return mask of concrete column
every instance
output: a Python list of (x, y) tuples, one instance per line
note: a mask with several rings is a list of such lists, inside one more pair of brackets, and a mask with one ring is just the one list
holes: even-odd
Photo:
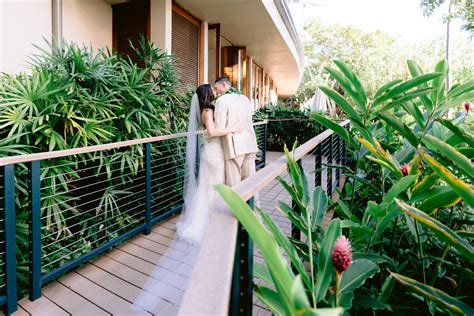
[(253, 65), (253, 59), (254, 58), (250, 57), (248, 59), (248, 72), (247, 76), (249, 84), (248, 83), (249, 91), (249, 98), (251, 101), (253, 105), (254, 103), (254, 95), (253, 90), (254, 84)]
[(201, 53), (200, 64), (201, 62), (200, 69), (200, 76), (199, 74), (201, 84), (208, 83), (208, 69), (209, 71), (208, 62), (209, 61), (208, 54), (209, 49), (208, 28), (208, 22), (204, 21), (201, 24), (201, 50), (200, 55)]
[(172, 43), (171, 44), (172, 36), (172, 0), (150, 0), (150, 37), (151, 41), (155, 43), (155, 45), (167, 53), (171, 53)]
[(62, 0), (52, 0), (52, 42), (54, 47), (59, 47), (62, 41), (63, 37), (63, 23)]

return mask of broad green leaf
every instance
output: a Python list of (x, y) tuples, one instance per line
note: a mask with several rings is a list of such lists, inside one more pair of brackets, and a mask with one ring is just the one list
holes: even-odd
[(341, 73), (337, 71), (337, 70), (330, 67), (324, 67), (324, 68), (339, 84), (344, 91), (349, 95), (350, 95), (362, 111), (366, 111), (366, 104), (359, 93), (357, 91), (355, 87), (350, 81), (350, 80)]
[(338, 92), (331, 88), (327, 87), (320, 87), (321, 91), (330, 98), (336, 102), (336, 104), (340, 106), (350, 119), (355, 120), (361, 122), (361, 118), (357, 112), (349, 102), (341, 95)]
[(260, 263), (254, 262), (253, 267), (253, 273), (255, 277), (266, 282), (270, 284), (273, 284), (273, 280), (271, 275), (266, 265)]
[(432, 194), (419, 205), (418, 204), (418, 209), (427, 213), (431, 215), (435, 212), (440, 208), (447, 208), (452, 206), (458, 203), (461, 199), (457, 193), (450, 187), (443, 187), (447, 189), (443, 191), (445, 192), (441, 192), (434, 194)]
[(438, 77), (442, 75), (442, 73), (431, 73), (427, 74), (424, 74), (408, 80), (397, 85), (392, 88), (378, 98), (373, 101), (372, 107), (375, 107), (385, 101), (406, 92), (414, 87), (419, 86), (434, 79), (434, 78)]
[(314, 189), (313, 194), (313, 212), (312, 221), (313, 219), (312, 227), (319, 226), (321, 226), (323, 222), (325, 214), (327, 209), (328, 199), (326, 192), (319, 186)]
[(303, 263), (298, 255), (296, 250), (293, 245), (288, 238), (283, 232), (273, 221), (268, 214), (258, 208), (258, 213), (265, 223), (273, 235), (273, 237), (277, 242), (289, 258), (293, 265), (296, 269), (300, 275), (307, 288), (311, 289), (312, 285), (309, 278), (307, 274)]
[(408, 101), (403, 104), (402, 105), (405, 110), (413, 117), (421, 129), (425, 124), (425, 118), (424, 118), (422, 113), (419, 108), (414, 102)]
[(403, 136), (407, 139), (412, 146), (416, 147), (418, 144), (418, 140), (416, 136), (410, 128), (396, 117), (390, 114), (384, 113), (378, 113), (378, 116), (395, 129)]
[(466, 183), (456, 177), (446, 168), (439, 163), (426, 153), (420, 149), (420, 153), (423, 158), (430, 166), (439, 176), (441, 178), (454, 189), (456, 193), (460, 196), (472, 207), (474, 207), (474, 191), (472, 187)]
[(445, 157), (451, 161), (459, 168), (465, 171), (467, 175), (469, 175), (473, 180), (474, 176), (474, 167), (472, 163), (469, 159), (454, 148), (448, 144), (431, 135), (424, 135), (423, 142), (430, 145), (436, 149), (441, 155)]
[(346, 64), (339, 60), (335, 60), (334, 62), (348, 79), (358, 93), (359, 99), (363, 110), (365, 105), (366, 107), (367, 101), (367, 96), (365, 91), (358, 77), (357, 76)]
[(229, 187), (224, 185), (217, 185), (216, 189), (237, 218), (247, 231), (264, 258), (273, 279), (278, 290), (282, 291), (280, 294), (287, 306), (291, 306), (291, 299), (292, 295), (291, 290), (295, 276), (286, 262), (279, 250), (278, 245), (272, 236), (257, 217), (252, 210), (242, 198)]
[(431, 230), (441, 239), (448, 243), (465, 256), (471, 263), (474, 262), (474, 248), (465, 240), (458, 235), (448, 227), (442, 223), (431, 217), (424, 212), (401, 201), (396, 198), (396, 202), (402, 211), (409, 215)]
[(388, 204), (392, 203), (395, 198), (401, 193), (407, 190), (415, 180), (418, 176), (419, 175), (409, 175), (404, 177), (398, 181), (394, 184), (392, 186), (388, 192), (387, 193), (382, 203)]
[(474, 138), (459, 127), (455, 125), (450, 121), (445, 119), (439, 118), (436, 120), (446, 127), (450, 130), (456, 135), (463, 139), (470, 147), (474, 147)]
[(431, 93), (431, 99), (433, 102), (433, 104), (438, 104), (444, 95), (445, 91), (445, 80), (448, 73), (448, 66), (447, 62), (444, 59), (437, 63), (435, 67), (435, 71), (444, 74), (441, 76), (433, 79), (433, 85), (434, 89)]
[(268, 288), (263, 286), (257, 285), (254, 290), (254, 292), (259, 300), (271, 309), (274, 314), (279, 315), (284, 315), (291, 311), (285, 309), (285, 307), (282, 303), (281, 296), (274, 291)]
[(314, 120), (332, 130), (346, 141), (356, 147), (356, 143), (347, 130), (338, 124), (323, 116), (319, 114), (313, 114), (312, 117)]
[(379, 98), (380, 96), (381, 95), (394, 86), (398, 84), (403, 81), (401, 79), (397, 79), (392, 81), (391, 81), (385, 84), (375, 93), (374, 98), (375, 99)]
[(333, 219), (330, 224), (325, 234), (318, 257), (318, 261), (317, 265), (318, 269), (316, 282), (314, 292), (316, 295), (317, 302), (321, 301), (326, 295), (327, 290), (331, 282), (334, 275), (335, 271), (332, 261), (331, 256), (334, 243), (337, 237), (341, 235), (341, 224), (339, 219)]
[(414, 186), (411, 193), (412, 193), (412, 199), (417, 197), (419, 195), (429, 190), (433, 187), (438, 183), (440, 179), (438, 175), (434, 172), (433, 174), (426, 176), (419, 182)]
[(442, 305), (451, 311), (454, 312), (465, 315), (474, 315), (474, 309), (468, 305), (459, 300), (436, 288), (427, 285), (402, 275), (396, 273), (390, 272), (393, 277), (400, 283), (408, 287), (418, 293), (429, 299), (434, 301)]
[(375, 108), (373, 114), (377, 114), (385, 112), (394, 108), (397, 106), (404, 105), (404, 104), (413, 100), (417, 98), (426, 95), (430, 90), (431, 92), (431, 88), (423, 88), (407, 93), (399, 98), (398, 98), (393, 101), (388, 103), (384, 106), (379, 106)]
[(373, 262), (369, 260), (364, 259), (360, 259), (354, 261), (347, 270), (343, 272), (339, 288), (340, 306), (348, 310), (351, 308), (354, 295), (353, 291), (363, 285), (368, 278), (372, 278), (375, 274), (380, 271), (378, 266)]

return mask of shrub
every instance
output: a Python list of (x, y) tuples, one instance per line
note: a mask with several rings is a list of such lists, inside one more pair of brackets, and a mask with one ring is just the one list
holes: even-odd
[(267, 133), (267, 150), (282, 152), (285, 145), (290, 146), (297, 140), (302, 143), (310, 139), (323, 131), (324, 127), (310, 118), (311, 111), (307, 110), (302, 111), (296, 108), (288, 107), (280, 103), (274, 105), (270, 104), (263, 108), (256, 111), (254, 115), (254, 119), (264, 119), (269, 120)]

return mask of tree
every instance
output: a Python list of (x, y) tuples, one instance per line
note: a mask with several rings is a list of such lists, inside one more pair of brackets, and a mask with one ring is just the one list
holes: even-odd
[[(448, 13), (445, 17), (448, 22), (451, 19), (456, 18), (460, 19), (463, 23), (462, 29), (467, 31), (471, 33), (471, 36), (474, 36), (474, 4), (472, 0), (448, 0), (451, 8)], [(445, 0), (421, 0), (420, 5), (423, 9), (425, 15), (429, 16), (438, 8), (445, 3)]]
[[(342, 60), (354, 70), (366, 87), (364, 87), (369, 94), (373, 94), (376, 88), (393, 79), (407, 79), (409, 75), (406, 65), (406, 59), (416, 60), (424, 70), (433, 69), (436, 63), (445, 56), (444, 38), (440, 37), (428, 43), (416, 44), (404, 44), (388, 34), (381, 31), (365, 32), (358, 28), (352, 26), (324, 25), (317, 19), (310, 19), (305, 26), (305, 35), (303, 42), (306, 60), (305, 71), (301, 86), (296, 95), (300, 103), (304, 102), (313, 96), (318, 85), (331, 84), (328, 77), (323, 68), (330, 65), (334, 59)], [(474, 78), (474, 60), (471, 55), (474, 50), (474, 41), (460, 38), (453, 40), (450, 62), (452, 78), (454, 83)]]

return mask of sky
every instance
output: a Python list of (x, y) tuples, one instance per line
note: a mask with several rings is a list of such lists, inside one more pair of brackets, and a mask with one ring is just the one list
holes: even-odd
[[(446, 27), (442, 20), (443, 15), (447, 10), (447, 6), (445, 5), (437, 9), (433, 15), (429, 17), (423, 16), (423, 12), (419, 5), (419, 0), (317, 0), (315, 5), (294, 10), (293, 15), (296, 24), (301, 24), (305, 20), (311, 17), (316, 17), (326, 24), (354, 25), (365, 31), (374, 31), (378, 29), (386, 32), (398, 38), (400, 41), (410, 43), (421, 43), (428, 42), (437, 37), (445, 35)], [(461, 23), (457, 21), (451, 22), (451, 33), (453, 37), (467, 37), (468, 33), (460, 30)]]

